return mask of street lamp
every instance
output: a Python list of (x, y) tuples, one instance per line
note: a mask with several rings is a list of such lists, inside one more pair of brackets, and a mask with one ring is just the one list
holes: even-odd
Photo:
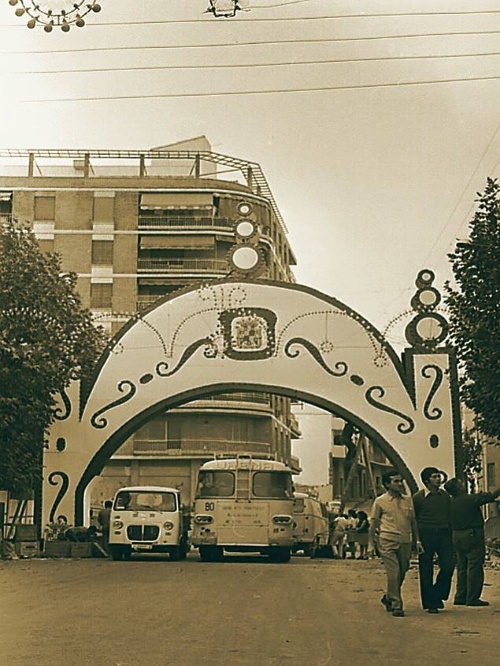
[(209, 0), (210, 4), (206, 11), (213, 14), (216, 17), (224, 17), (222, 18), (234, 17), (238, 11), (243, 9), (248, 5), (248, 0)]
[(82, 27), (86, 24), (84, 18), (89, 12), (101, 12), (101, 5), (95, 0), (82, 0), (76, 1), (66, 0), (8, 0), (11, 6), (21, 5), (15, 11), (16, 16), (20, 17), (25, 16), (29, 17), (27, 23), (27, 27), (31, 29), (42, 24), (45, 32), (51, 32), (55, 26), (59, 26), (63, 32), (69, 32), (71, 25)]

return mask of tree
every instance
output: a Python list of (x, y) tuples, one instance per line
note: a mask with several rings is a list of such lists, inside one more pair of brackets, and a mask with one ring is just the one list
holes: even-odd
[(456, 348), (460, 369), (463, 374), (461, 396), (464, 402), (476, 415), (476, 425), (482, 433), (496, 439), (500, 438), (500, 186), (496, 179), (488, 179), (484, 193), (478, 193), (478, 210), (469, 225), (470, 232), (467, 241), (457, 242), (455, 251), (449, 255), (455, 280), (456, 287), (452, 287), (449, 282), (445, 285), (446, 299), (450, 314), (450, 334)]
[(28, 492), (41, 478), (41, 460), (44, 436), (54, 420), (57, 393), (67, 388), (71, 381), (89, 375), (106, 341), (104, 333), (93, 325), (90, 312), (82, 307), (76, 288), (76, 275), (62, 272), (60, 255), (42, 252), (35, 237), (29, 230), (17, 228), (14, 222), (0, 227), (0, 487), (18, 495)]

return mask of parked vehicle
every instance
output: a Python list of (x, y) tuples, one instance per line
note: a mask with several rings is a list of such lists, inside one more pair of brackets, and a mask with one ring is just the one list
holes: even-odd
[(285, 562), (289, 560), (294, 541), (293, 530), (293, 489), (291, 469), (280, 462), (248, 456), (241, 456), (230, 459), (217, 459), (206, 463), (200, 467), (194, 505), (192, 543), (199, 548), (200, 558), (204, 561), (222, 560), (224, 552), (257, 552), (267, 556), (274, 562)]
[(305, 493), (295, 492), (293, 516), (294, 520), (294, 534), (295, 542), (291, 552), (296, 553), (302, 550), (306, 556), (314, 557), (333, 557), (333, 551), (329, 541), (329, 517), (326, 505)]
[(109, 549), (113, 560), (128, 559), (134, 553), (166, 553), (172, 561), (184, 559), (190, 547), (188, 533), (190, 519), (182, 504), (179, 489), (155, 486), (132, 486), (119, 489), (114, 498), (110, 521)]

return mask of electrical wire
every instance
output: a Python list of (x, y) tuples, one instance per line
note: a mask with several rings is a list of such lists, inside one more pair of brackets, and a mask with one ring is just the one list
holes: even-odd
[(59, 74), (122, 72), (149, 71), (182, 70), (253, 68), (271, 68), (287, 66), (299, 66), (377, 62), (451, 59), (499, 56), (500, 52), (496, 51), (474, 53), (430, 55), (350, 58), (323, 60), (277, 62), (269, 63), (246, 63), (222, 64), (218, 63), (208, 64), (186, 65), (143, 66), (133, 67), (64, 69), (50, 70), (37, 70), (17, 71), (11, 73), (33, 75), (48, 74), (52, 75)]
[(310, 88), (299, 88), (241, 91), (227, 91), (199, 93), (195, 92), (177, 93), (164, 93), (133, 95), (116, 95), (92, 97), (37, 99), (25, 99), (15, 100), (19, 103), (42, 103), (65, 102), (100, 101), (149, 99), (208, 97), (219, 97), (228, 96), (282, 94), (322, 92), (340, 90), (380, 89), (385, 88), (443, 84), (485, 81), (500, 81), (500, 76), (486, 76), (484, 77), (454, 78), (425, 81), (417, 81), (371, 84), (363, 84), (332, 86), (326, 86)]
[(426, 33), (380, 36), (319, 38), (301, 39), (238, 42), (199, 44), (179, 44), (136, 46), (109, 46), (48, 50), (0, 51), (0, 55), (16, 55), (65, 54), (118, 51), (146, 51), (159, 50), (213, 48), (232, 48), (246, 46), (263, 46), (267, 45), (278, 46), (286, 44), (307, 44), (376, 41), (385, 41), (397, 39), (420, 39), (432, 37), (455, 37), (496, 35), (500, 34), (500, 30), (467, 31)]
[[(469, 11), (431, 12), (412, 12), (364, 14), (352, 14), (312, 16), (288, 17), (258, 17), (252, 16), (246, 19), (252, 23), (261, 23), (278, 22), (282, 23), (293, 22), (336, 20), (344, 20), (390, 18), (446, 17), (467, 16), (495, 15), (500, 14), (500, 10), (471, 10)], [(212, 17), (203, 19), (179, 19), (163, 20), (123, 21), (90, 23), (86, 24), (86, 29), (90, 28), (113, 27), (148, 25), (165, 25), (188, 24), (213, 25), (213, 19)], [(26, 28), (23, 24), (18, 23), (0, 26), (0, 28), (10, 28), (17, 27)]]
[[(463, 189), (457, 202), (446, 220), (442, 226), (434, 242), (428, 252), (423, 263), (425, 264), (429, 258), (449, 226), (465, 194), (479, 170), (480, 166), (494, 141), (500, 129), (500, 122), (496, 127), (496, 128), (490, 140), (486, 146), (480, 158)], [(459, 228), (461, 228), (463, 221), (462, 219)], [(473, 205), (471, 207), (472, 210)]]

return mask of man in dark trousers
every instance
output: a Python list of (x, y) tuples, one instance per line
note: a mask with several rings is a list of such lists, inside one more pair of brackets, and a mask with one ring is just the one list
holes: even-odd
[(453, 533), (453, 542), (456, 550), (457, 560), (457, 582), (454, 605), (481, 606), (489, 606), (488, 602), (481, 599), (481, 594), (484, 582), (485, 540), (484, 531), (484, 520), (480, 509), (482, 505), (493, 502), (500, 496), (500, 488), (491, 493), (487, 492), (468, 494), (464, 482), (457, 478), (452, 478), (445, 484), (444, 488), (451, 496), (451, 521)]
[(110, 521), (113, 501), (107, 500), (104, 503), (104, 508), (99, 511), (97, 519), (102, 531), (103, 537), (103, 544), (104, 548), (108, 553), (109, 548)]
[[(413, 500), (420, 538), (422, 545), (423, 551), (419, 556), (419, 577), (422, 608), (432, 614), (437, 614), (439, 609), (444, 608), (444, 601), (449, 598), (454, 567), (454, 560), (451, 525), (450, 508), (451, 499), (447, 492), (440, 488), (444, 474), (434, 467), (425, 467), (421, 473), (421, 479), (425, 488), (413, 495)], [(438, 572), (434, 580), (434, 558), (437, 554), (438, 561)]]

